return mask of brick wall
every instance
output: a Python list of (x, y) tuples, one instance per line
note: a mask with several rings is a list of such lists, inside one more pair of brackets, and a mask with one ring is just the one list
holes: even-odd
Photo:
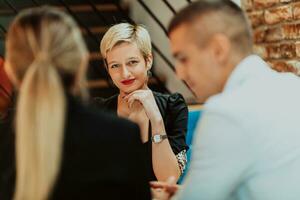
[(242, 8), (246, 11), (251, 23), (252, 23), (254, 39), (254, 51), (271, 64), (272, 68), (278, 71), (289, 71), (300, 75), (300, 4), (300, 0), (242, 0)]

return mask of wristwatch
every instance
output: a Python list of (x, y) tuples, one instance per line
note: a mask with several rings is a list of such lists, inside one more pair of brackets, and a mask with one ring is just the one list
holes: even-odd
[(158, 134), (154, 135), (151, 137), (152, 142), (156, 144), (160, 143), (169, 136), (165, 135), (167, 134), (162, 135)]

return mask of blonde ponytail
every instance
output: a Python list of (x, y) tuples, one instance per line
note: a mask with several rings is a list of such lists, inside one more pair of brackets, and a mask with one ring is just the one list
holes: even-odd
[(52, 188), (60, 167), (64, 127), (66, 106), (64, 92), (61, 81), (56, 70), (48, 60), (36, 60), (29, 68), (23, 80), (20, 91), (17, 107), (16, 129), (17, 133), (16, 139), (17, 171), (17, 183), (16, 187), (15, 200), (42, 200), (47, 199), (48, 195)]
[(54, 8), (48, 6), (29, 9), (21, 11), (11, 24), (7, 36), (6, 50), (7, 66), (11, 79), (19, 89), (19, 95), (17, 100), (16, 123), (16, 185), (14, 197), (15, 200), (44, 200), (48, 199), (54, 187), (55, 182), (60, 170), (63, 151), (64, 129), (67, 102), (65, 94), (74, 91), (84, 93), (85, 74), (87, 65), (87, 50), (83, 39), (80, 30), (72, 18), (61, 11)]

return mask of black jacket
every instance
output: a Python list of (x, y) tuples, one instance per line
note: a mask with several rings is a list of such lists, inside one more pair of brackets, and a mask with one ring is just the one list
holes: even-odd
[[(153, 92), (154, 97), (159, 109), (163, 119), (164, 119), (164, 123), (169, 142), (174, 153), (176, 155), (180, 152), (188, 149), (186, 142), (187, 123), (188, 117), (188, 109), (184, 99), (181, 94), (177, 93), (171, 94), (164, 94), (156, 92)], [(100, 97), (94, 98), (94, 104), (100, 108), (105, 109), (117, 115), (118, 93), (106, 99)], [(152, 144), (150, 140), (144, 144), (144, 150), (146, 161), (148, 164), (148, 174), (149, 180), (156, 180), (156, 178), (152, 166)], [(151, 133), (149, 129), (149, 136), (151, 136)]]
[[(88, 108), (83, 106), (72, 97), (68, 97), (68, 105), (64, 139), (63, 155), (61, 169), (58, 176), (52, 193), (49, 199), (138, 199), (150, 199), (150, 191), (148, 182), (145, 178), (146, 174), (145, 163), (141, 153), (142, 145), (140, 139), (138, 126), (126, 120), (117, 118), (102, 112), (94, 108)], [(6, 163), (0, 172), (1, 181), (0, 186), (0, 199), (3, 200), (12, 198), (14, 183), (14, 164), (8, 165)], [(13, 147), (15, 143), (11, 142), (6, 149), (1, 149), (1, 156), (1, 161), (6, 161), (14, 160)], [(9, 131), (0, 133), (4, 139), (10, 138)], [(8, 184), (11, 187), (1, 187)]]

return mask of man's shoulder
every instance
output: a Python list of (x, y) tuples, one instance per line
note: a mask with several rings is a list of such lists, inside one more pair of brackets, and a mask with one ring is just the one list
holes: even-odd
[[(247, 118), (249, 119), (250, 117), (255, 116), (255, 111), (263, 104), (256, 98), (259, 98), (257, 94), (250, 89), (249, 90), (250, 85), (245, 85), (236, 88), (232, 90), (223, 92), (219, 94), (213, 96), (208, 99), (204, 106), (204, 113), (210, 113), (233, 119), (240, 121)], [(254, 102), (257, 100), (259, 103)]]
[(204, 109), (206, 110), (213, 111), (224, 111), (231, 110), (238, 106), (241, 106), (242, 104), (246, 104), (246, 102), (242, 100), (244, 98), (242, 94), (238, 91), (232, 91), (230, 92), (225, 92), (212, 96), (208, 99), (204, 105)]
[[(290, 73), (286, 73), (282, 74), (278, 73), (269, 73), (266, 77), (259, 76), (248, 80), (228, 90), (226, 90), (219, 94), (210, 97), (205, 104), (204, 108), (206, 111), (221, 114), (230, 115), (239, 119), (240, 120), (244, 119), (258, 120), (258, 116), (264, 116), (269, 118), (274, 116), (269, 116), (272, 110), (282, 109), (283, 112), (291, 106), (295, 108), (299, 106), (295, 103), (300, 101), (300, 92), (298, 92), (300, 85), (300, 79)], [(285, 105), (283, 108), (279, 105)]]

